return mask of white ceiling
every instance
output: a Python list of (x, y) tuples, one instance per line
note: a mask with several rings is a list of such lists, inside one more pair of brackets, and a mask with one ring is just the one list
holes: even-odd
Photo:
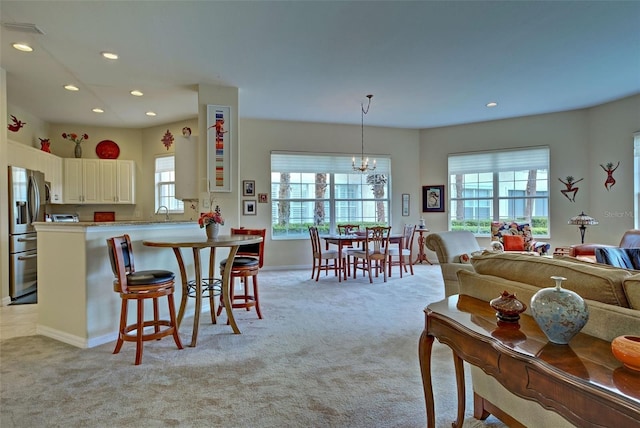
[[(0, 30), (1, 67), (7, 71), (7, 101), (49, 122), (139, 128), (197, 117), (197, 84), (239, 87), (239, 117), (337, 123), (360, 123), (360, 103), (369, 92), (375, 95), (364, 124), (408, 128), (425, 128), (584, 108), (640, 93), (640, 1), (571, 1), (567, 2), (487, 1), (453, 2), (403, 1), (16, 1), (0, 1), (0, 21), (36, 24), (46, 34), (42, 35)], [(28, 41), (36, 50), (29, 55), (10, 48), (15, 41)], [(100, 51), (118, 52), (120, 59), (113, 63), (100, 57)], [(73, 93), (62, 89), (66, 83), (76, 83), (81, 91)], [(146, 95), (138, 99), (128, 94), (131, 89), (141, 89)], [(498, 101), (498, 108), (484, 107), (488, 101)], [(149, 109), (158, 113), (154, 119), (144, 115)], [(104, 108), (104, 114), (91, 113), (93, 107)]]

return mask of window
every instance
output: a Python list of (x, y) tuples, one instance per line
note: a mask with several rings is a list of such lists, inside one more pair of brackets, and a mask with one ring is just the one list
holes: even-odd
[(308, 238), (308, 226), (317, 225), (322, 232), (334, 232), (338, 223), (360, 224), (362, 227), (374, 225), (385, 225), (389, 224), (391, 179), (389, 158), (376, 158), (377, 164), (376, 170), (370, 173), (355, 172), (352, 167), (352, 158), (344, 155), (272, 152), (271, 161), (272, 235), (274, 239)]
[(636, 229), (640, 228), (640, 132), (634, 133), (634, 193), (635, 197), (634, 206), (634, 222), (635, 222), (634, 226)]
[(168, 207), (168, 213), (184, 213), (184, 206), (182, 201), (175, 198), (175, 158), (172, 154), (168, 156), (157, 156), (155, 162), (155, 212), (162, 206)]
[(490, 235), (491, 221), (513, 221), (530, 224), (533, 235), (548, 237), (549, 203), (549, 147), (536, 147), (532, 148), (458, 154), (449, 155), (448, 162), (450, 206), (449, 230), (469, 230), (479, 235)]

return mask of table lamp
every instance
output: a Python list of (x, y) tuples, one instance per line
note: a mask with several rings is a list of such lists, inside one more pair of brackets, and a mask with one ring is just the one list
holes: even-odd
[(573, 225), (578, 225), (580, 230), (581, 238), (581, 243), (584, 244), (584, 237), (586, 229), (586, 225), (597, 225), (599, 221), (587, 215), (583, 211), (581, 214), (577, 216), (571, 218), (568, 222), (568, 224)]

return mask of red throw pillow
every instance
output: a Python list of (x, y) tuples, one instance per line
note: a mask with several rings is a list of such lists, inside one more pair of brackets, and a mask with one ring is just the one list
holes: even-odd
[(524, 240), (523, 236), (519, 235), (504, 235), (503, 238), (503, 243), (505, 251), (524, 251)]

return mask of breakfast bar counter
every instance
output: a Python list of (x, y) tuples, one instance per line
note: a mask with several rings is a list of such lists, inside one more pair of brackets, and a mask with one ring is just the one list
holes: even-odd
[[(46, 222), (34, 223), (38, 234), (38, 312), (37, 333), (82, 348), (89, 348), (113, 341), (117, 338), (117, 333), (121, 301), (119, 295), (113, 291), (113, 276), (107, 251), (106, 238), (129, 234), (132, 241), (136, 267), (141, 270), (159, 268), (170, 270), (178, 275), (180, 268), (172, 252), (142, 245), (142, 240), (156, 240), (201, 238), (204, 234), (196, 222), (176, 222), (123, 221), (117, 222), (64, 222), (60, 223)], [(175, 292), (175, 298), (180, 300), (182, 291), (178, 285)], [(185, 267), (193, 273), (194, 266), (191, 261)]]

